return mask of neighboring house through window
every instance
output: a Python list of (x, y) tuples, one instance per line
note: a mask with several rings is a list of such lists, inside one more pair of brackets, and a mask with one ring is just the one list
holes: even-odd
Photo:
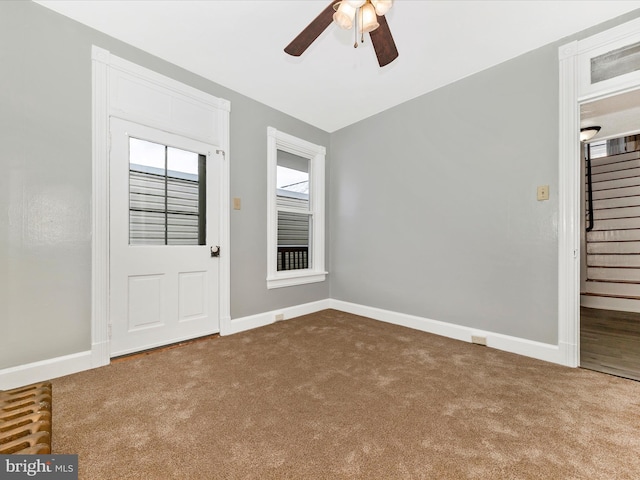
[(129, 199), (129, 245), (206, 245), (206, 181), (206, 156), (199, 154), (136, 138), (130, 138)]

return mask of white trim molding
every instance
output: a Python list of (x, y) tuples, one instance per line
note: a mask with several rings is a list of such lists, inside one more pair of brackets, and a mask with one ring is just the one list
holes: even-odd
[(548, 344), (492, 332), (479, 330), (473, 327), (462, 326), (454, 324), (412, 315), (332, 299), (330, 303), (330, 308), (401, 326), (434, 334), (470, 343), (472, 342), (472, 336), (486, 337), (486, 346), (492, 348), (558, 364), (564, 364), (562, 350), (558, 345)]
[[(316, 301), (277, 309), (232, 320), (228, 318), (221, 319), (220, 335), (230, 335), (328, 309), (333, 309), (362, 316), (373, 319), (470, 343), (473, 336), (485, 336), (487, 347), (559, 364), (566, 365), (565, 353), (562, 346), (543, 343), (530, 340), (426, 318), (333, 299), (324, 299)], [(90, 369), (95, 367), (91, 359), (93, 353), (88, 351), (4, 370), (0, 371), (0, 389), (14, 388), (35, 382), (58, 377)]]
[(580, 262), (581, 254), (580, 233), (581, 228), (580, 187), (581, 174), (579, 134), (581, 104), (640, 88), (640, 70), (599, 82), (591, 83), (591, 59), (595, 57), (628, 45), (640, 42), (640, 19), (636, 19), (586, 39), (561, 46), (558, 51), (559, 64), (559, 194), (558, 269), (558, 345), (562, 364), (573, 367), (579, 366), (580, 348), (579, 340), (580, 334)]
[(0, 370), (0, 390), (6, 390), (15, 388), (87, 370), (98, 367), (94, 362), (92, 351), (86, 351), (63, 356)]
[(91, 366), (96, 367), (108, 364), (110, 360), (108, 327), (109, 323), (109, 183), (108, 137), (109, 127), (108, 115), (109, 69), (110, 53), (93, 45), (92, 52), (92, 147), (93, 151), (92, 160), (92, 260), (91, 351)]
[[(285, 320), (317, 312), (331, 308), (331, 300), (327, 299), (294, 306), (287, 307), (271, 311), (230, 320), (221, 325), (221, 335), (228, 335), (237, 333), (268, 325), (278, 321)], [(281, 319), (276, 318), (281, 315)]]
[[(559, 124), (560, 128), (559, 163), (559, 194), (558, 257), (559, 270), (558, 275), (559, 291), (558, 320), (558, 344), (564, 355), (563, 364), (577, 368), (579, 357), (579, 331), (577, 319), (579, 315), (579, 303), (576, 289), (579, 285), (580, 260), (579, 251), (579, 228), (581, 224), (576, 210), (580, 205), (573, 199), (580, 198), (579, 181), (579, 108), (575, 99), (577, 92), (577, 41), (560, 48), (559, 54), (560, 62), (560, 91)], [(562, 141), (569, 138), (575, 141)]]
[(223, 253), (219, 260), (219, 325), (230, 320), (230, 222), (229, 197), (230, 167), (229, 137), (230, 101), (212, 96), (197, 89), (113, 55), (108, 51), (94, 45), (92, 49), (93, 125), (93, 185), (92, 194), (93, 216), (92, 255), (92, 320), (91, 366), (95, 367), (108, 364), (110, 360), (109, 315), (109, 130), (110, 117), (116, 117), (150, 127), (178, 134), (184, 137), (214, 145), (221, 150), (223, 157), (220, 184), (220, 215), (219, 224), (220, 246)]
[(472, 336), (481, 336), (486, 338), (487, 347), (563, 365), (565, 361), (563, 349), (557, 345), (549, 344), (478, 329), (426, 318), (334, 299), (328, 299), (275, 310), (232, 320), (225, 325), (224, 334), (233, 334), (268, 325), (276, 322), (276, 315), (282, 315), (282, 321), (328, 309), (333, 309), (373, 319), (470, 343), (472, 342)]

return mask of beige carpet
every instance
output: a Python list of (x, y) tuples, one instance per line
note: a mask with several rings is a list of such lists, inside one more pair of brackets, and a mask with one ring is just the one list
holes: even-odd
[(54, 380), (53, 453), (78, 453), (82, 479), (329, 479), (352, 478), (375, 479), (640, 479), (640, 383), (581, 369), (571, 369), (340, 312), (329, 310), (227, 337), (217, 337)]

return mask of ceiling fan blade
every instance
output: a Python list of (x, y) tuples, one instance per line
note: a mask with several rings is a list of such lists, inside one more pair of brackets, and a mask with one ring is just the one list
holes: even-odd
[(369, 33), (380, 67), (382, 67), (390, 63), (397, 58), (399, 54), (388, 24), (384, 16), (378, 16), (377, 20), (379, 24), (378, 28)]
[(283, 50), (288, 54), (294, 56), (300, 56), (320, 35), (333, 21), (333, 15), (335, 11), (333, 7), (335, 0), (334, 0)]

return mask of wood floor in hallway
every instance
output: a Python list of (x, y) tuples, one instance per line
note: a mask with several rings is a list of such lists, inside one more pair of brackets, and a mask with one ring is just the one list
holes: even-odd
[(580, 344), (580, 367), (640, 381), (640, 313), (613, 311), (581, 307)]

